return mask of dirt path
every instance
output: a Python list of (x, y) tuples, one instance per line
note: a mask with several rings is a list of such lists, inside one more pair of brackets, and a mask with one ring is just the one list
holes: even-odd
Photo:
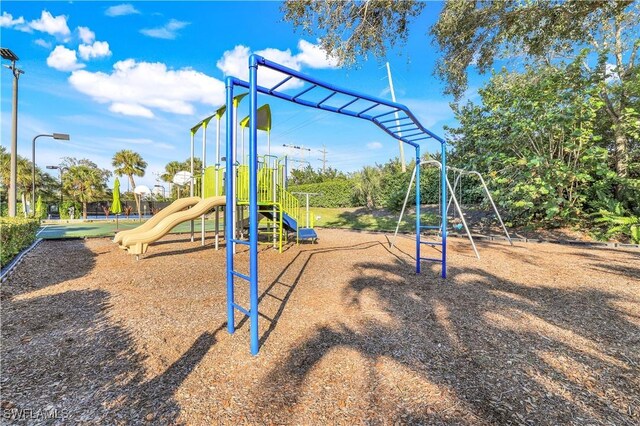
[[(41, 242), (2, 287), (2, 414), (40, 413), (41, 417), (27, 423), (54, 423), (41, 415), (56, 414), (58, 423), (241, 424), (418, 424), (433, 423), (476, 424), (640, 424), (640, 251), (585, 249), (547, 244), (477, 243), (483, 259), (477, 260), (463, 239), (451, 239), (449, 279), (439, 279), (439, 268), (425, 263), (422, 275), (414, 275), (414, 240), (401, 238), (398, 249), (389, 249), (385, 235), (321, 229), (319, 244), (294, 246), (281, 255), (267, 249), (260, 254), (261, 352), (256, 358), (249, 354), (248, 322), (238, 318), (239, 328), (233, 337), (226, 332), (224, 252), (187, 241), (184, 236), (170, 236), (153, 246), (139, 263), (105, 239)], [(246, 305), (247, 293), (239, 282), (236, 300)]]

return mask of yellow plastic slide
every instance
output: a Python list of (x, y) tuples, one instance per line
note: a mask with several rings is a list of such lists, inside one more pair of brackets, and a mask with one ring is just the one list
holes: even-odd
[(125, 236), (132, 235), (137, 233), (144, 232), (152, 228), (165, 218), (171, 214), (181, 211), (194, 205), (201, 201), (201, 197), (188, 197), (186, 198), (178, 199), (168, 206), (162, 209), (148, 220), (139, 226), (133, 229), (118, 232), (114, 237), (113, 241), (117, 243), (121, 242)]
[(226, 196), (217, 196), (203, 199), (192, 207), (186, 210), (173, 213), (164, 218), (151, 229), (141, 232), (125, 236), (122, 241), (121, 245), (128, 249), (129, 254), (133, 254), (137, 255), (146, 253), (149, 243), (156, 241), (165, 235), (176, 226), (183, 222), (195, 219), (213, 209), (214, 207), (226, 204)]

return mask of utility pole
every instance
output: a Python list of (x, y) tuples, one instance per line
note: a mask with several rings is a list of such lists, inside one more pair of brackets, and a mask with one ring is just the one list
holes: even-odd
[(326, 169), (326, 162), (327, 164), (326, 156), (327, 152), (326, 147), (323, 143), (323, 149), (318, 151), (324, 155), (322, 155), (322, 159), (320, 159), (322, 162), (322, 170), (323, 174), (325, 173)]
[[(389, 86), (393, 102), (396, 103), (396, 98), (392, 79), (391, 74), (390, 66), (389, 62), (386, 62), (387, 72), (388, 74)], [(406, 167), (404, 155), (404, 143), (400, 140), (398, 140), (399, 146), (400, 156), (400, 160), (403, 174), (406, 171)], [(398, 112), (395, 112), (396, 126), (397, 124), (399, 127)], [(398, 135), (402, 138), (402, 132), (398, 130)]]

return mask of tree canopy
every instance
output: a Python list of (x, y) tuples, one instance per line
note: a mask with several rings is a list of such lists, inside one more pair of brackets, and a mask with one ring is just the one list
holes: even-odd
[(319, 38), (321, 48), (330, 56), (336, 58), (341, 65), (354, 65), (359, 57), (372, 53), (376, 57), (381, 58), (385, 57), (388, 49), (397, 45), (402, 46), (409, 36), (409, 22), (423, 11), (425, 3), (414, 0), (397, 1), (387, 0), (370, 0), (362, 2), (350, 1), (328, 1), (294, 0), (285, 2), (282, 7), (284, 19), (291, 22), (296, 28), (300, 28), (306, 33)]

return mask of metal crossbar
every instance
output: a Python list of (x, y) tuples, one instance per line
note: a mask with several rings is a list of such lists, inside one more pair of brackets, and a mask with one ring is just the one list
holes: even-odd
[(326, 101), (338, 93), (334, 91), (329, 95), (326, 97), (321, 101), (316, 104), (316, 107), (318, 107)]
[[(379, 122), (382, 124), (384, 124), (390, 122), (399, 122), (404, 120), (411, 119), (411, 118), (407, 116), (396, 119), (397, 118), (395, 118), (387, 120), (381, 121)], [(389, 128), (391, 128), (390, 126)]]

